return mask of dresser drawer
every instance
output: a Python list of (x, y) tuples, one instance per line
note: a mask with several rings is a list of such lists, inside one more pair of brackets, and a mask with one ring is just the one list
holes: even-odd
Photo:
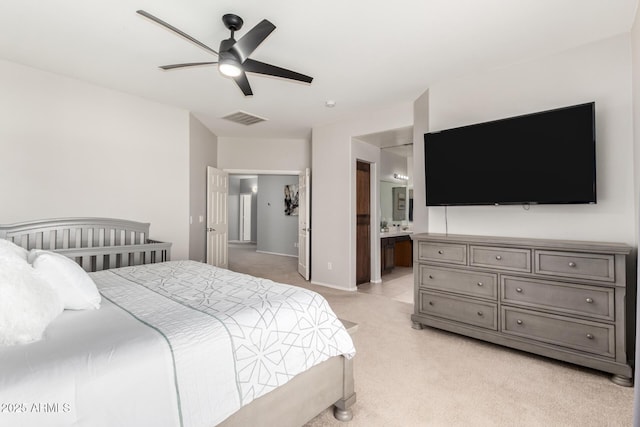
[(592, 317), (607, 320), (614, 320), (615, 313), (614, 308), (614, 289), (590, 286), (547, 281), (507, 276), (501, 276), (501, 302), (506, 303), (548, 309), (564, 313)]
[(571, 319), (566, 317), (523, 310), (502, 306), (502, 332), (512, 335), (560, 346), (609, 357), (615, 357), (615, 326), (600, 323)]
[(497, 274), (475, 272), (423, 265), (419, 265), (419, 274), (420, 286), (444, 291), (497, 300)]
[(446, 243), (426, 242), (420, 241), (418, 244), (418, 260), (443, 262), (448, 263), (465, 265), (467, 260), (466, 245), (464, 244), (452, 244)]
[(534, 255), (535, 259), (535, 273), (542, 274), (611, 282), (615, 282), (614, 256), (601, 254), (550, 251), (536, 250)]
[(505, 270), (527, 272), (531, 272), (531, 251), (528, 249), (492, 247), (477, 246), (470, 246), (470, 266), (487, 267)]
[(497, 330), (497, 304), (487, 303), (467, 300), (463, 298), (424, 291), (420, 290), (419, 312), (426, 315), (434, 316), (488, 329)]

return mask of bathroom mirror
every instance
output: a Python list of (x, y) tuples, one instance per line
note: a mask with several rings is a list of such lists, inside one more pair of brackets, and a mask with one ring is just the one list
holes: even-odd
[(380, 202), (381, 210), (380, 214), (381, 222), (385, 222), (389, 225), (393, 223), (404, 223), (412, 221), (413, 191), (406, 186), (396, 182), (380, 181)]

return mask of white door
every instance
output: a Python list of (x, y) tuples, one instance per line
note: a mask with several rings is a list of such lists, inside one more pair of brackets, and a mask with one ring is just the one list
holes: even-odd
[(252, 204), (251, 206), (252, 194), (242, 194), (240, 197), (240, 241), (251, 241), (251, 212)]
[(228, 197), (228, 173), (209, 166), (207, 169), (207, 263), (219, 267), (228, 268), (228, 209), (227, 205)]
[(298, 271), (306, 280), (310, 280), (310, 191), (310, 170), (307, 168), (304, 173), (299, 175), (299, 211), (299, 219), (298, 232), (299, 236), (298, 243)]

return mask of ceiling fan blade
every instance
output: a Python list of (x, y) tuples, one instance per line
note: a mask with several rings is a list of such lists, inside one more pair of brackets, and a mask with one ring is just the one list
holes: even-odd
[(175, 27), (143, 10), (139, 10), (135, 13), (137, 13), (161, 25), (177, 34), (200, 47), (218, 56), (218, 52), (209, 47), (203, 43)]
[(255, 26), (234, 44), (229, 50), (238, 56), (240, 62), (244, 62), (251, 54), (277, 27), (269, 21), (265, 19)]
[(233, 78), (236, 83), (240, 88), (246, 97), (247, 96), (252, 96), (253, 94), (247, 77), (245, 72), (243, 72), (238, 76)]
[(196, 66), (216, 64), (219, 62), (215, 61), (217, 62), (205, 62), (185, 63), (177, 64), (165, 65), (158, 67), (164, 70), (169, 70), (179, 68), (195, 66)]
[(248, 59), (241, 65), (244, 71), (284, 78), (308, 83), (312, 82), (313, 78), (296, 72), (272, 65), (250, 59)]

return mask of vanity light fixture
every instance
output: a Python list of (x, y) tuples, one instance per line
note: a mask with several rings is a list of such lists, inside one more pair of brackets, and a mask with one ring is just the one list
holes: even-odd
[(396, 179), (403, 180), (407, 180), (410, 178), (407, 176), (403, 175), (395, 173), (394, 173), (393, 177)]

